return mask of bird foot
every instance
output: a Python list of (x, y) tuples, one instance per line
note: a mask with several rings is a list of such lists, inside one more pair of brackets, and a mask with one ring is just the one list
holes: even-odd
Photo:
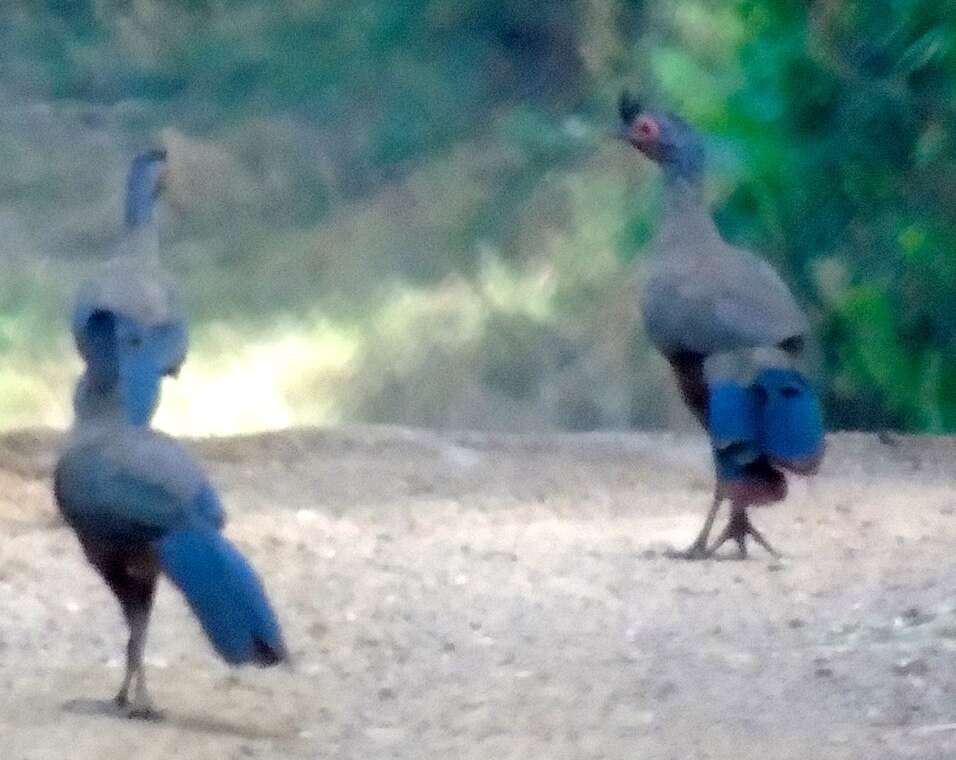
[[(732, 511), (728, 524), (717, 539), (709, 548), (706, 544), (706, 538), (704, 533), (685, 550), (667, 549), (664, 554), (667, 558), (696, 561), (710, 559), (746, 559), (748, 555), (746, 539), (749, 536), (775, 559), (780, 559), (781, 555), (772, 547), (766, 539), (751, 523), (745, 509), (740, 508)], [(734, 557), (718, 557), (715, 552), (729, 540), (734, 540), (738, 546), (738, 554)]]
[(150, 705), (129, 706), (126, 711), (126, 717), (132, 720), (141, 720), (153, 722), (162, 721), (165, 716), (164, 712)]
[(664, 556), (670, 559), (691, 560), (702, 560), (711, 558), (713, 554), (713, 550), (708, 550), (705, 543), (700, 541), (696, 541), (685, 550), (680, 550), (669, 548), (664, 552)]
[(713, 556), (720, 547), (728, 540), (734, 540), (738, 546), (738, 553), (736, 558), (742, 560), (748, 557), (746, 538), (749, 536), (775, 559), (780, 559), (781, 556), (758, 530), (751, 523), (745, 509), (739, 509), (732, 512), (729, 522), (719, 537), (708, 551), (709, 556)]
[(114, 702), (122, 714), (129, 719), (152, 721), (159, 721), (164, 719), (164, 712), (156, 708), (148, 697), (143, 697), (130, 701), (128, 694), (124, 689), (114, 698)]

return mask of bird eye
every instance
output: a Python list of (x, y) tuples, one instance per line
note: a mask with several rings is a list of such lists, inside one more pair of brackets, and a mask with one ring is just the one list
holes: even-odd
[(143, 338), (139, 335), (132, 335), (129, 339), (129, 344), (133, 347), (140, 347), (143, 342)]

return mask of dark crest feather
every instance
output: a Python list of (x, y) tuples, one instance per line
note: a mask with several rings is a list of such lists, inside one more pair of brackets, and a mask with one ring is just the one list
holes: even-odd
[(619, 113), (621, 118), (626, 124), (630, 124), (633, 120), (641, 111), (641, 105), (636, 99), (632, 97), (629, 91), (625, 89), (620, 96), (619, 105)]

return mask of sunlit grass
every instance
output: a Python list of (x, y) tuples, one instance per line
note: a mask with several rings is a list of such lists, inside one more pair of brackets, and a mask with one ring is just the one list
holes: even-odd
[[(473, 226), (477, 215), (502, 213), (501, 207), (485, 207), (488, 184), (516, 159), (512, 151), (488, 140), (439, 156), (399, 182), (340, 208), (314, 225), (289, 228), (236, 217), (219, 237), (209, 234), (215, 215), (205, 218), (187, 183), (168, 189), (189, 212), (163, 210), (163, 261), (181, 284), (189, 305), (191, 341), (189, 357), (179, 378), (166, 380), (156, 426), (177, 435), (232, 435), (304, 425), (329, 425), (357, 421), (466, 428), (537, 430), (623, 425), (629, 418), (631, 376), (629, 338), (633, 317), (622, 288), (621, 228), (631, 201), (628, 173), (620, 166), (620, 146), (608, 142), (572, 171), (550, 173), (514, 202), (519, 205), (510, 236), (497, 236), (498, 226)], [(69, 336), (67, 320), (72, 290), (102, 251), (100, 240), (115, 235), (115, 220), (98, 218), (85, 255), (26, 253), (32, 268), (9, 267), (0, 289), (0, 430), (32, 425), (70, 426), (72, 387), (81, 369)], [(205, 186), (212, 209), (232, 206)], [(199, 146), (182, 144), (179, 152), (209, 159)], [(203, 176), (217, 173), (203, 163)]]
[[(319, 313), (279, 317), (267, 328), (214, 322), (193, 327), (189, 358), (178, 378), (164, 380), (162, 402), (154, 424), (176, 435), (232, 435), (304, 425), (326, 425), (363, 417), (369, 400), (380, 397), (386, 384), (398, 382), (407, 385), (407, 393), (421, 409), (433, 408), (437, 417), (474, 377), (493, 317), (512, 314), (543, 322), (552, 316), (556, 280), (546, 266), (522, 273), (504, 264), (489, 250), (474, 281), (454, 276), (438, 287), (418, 288), (396, 285), (363, 320), (333, 320)], [(50, 326), (57, 337), (38, 360), (30, 334), (14, 331), (0, 373), (0, 430), (39, 425), (64, 428), (70, 425), (72, 389), (81, 369), (64, 324)], [(432, 374), (429, 368), (437, 355), (444, 357), (446, 371)]]
[[(317, 317), (298, 322), (288, 321), (252, 337), (233, 327), (219, 323), (204, 329), (178, 379), (165, 381), (162, 404), (156, 419), (156, 426), (176, 434), (201, 435), (231, 435), (308, 424), (330, 424), (340, 421), (340, 409), (336, 401), (337, 389), (348, 384), (352, 362), (360, 345), (353, 330)], [(307, 396), (301, 390), (305, 383), (311, 391)]]

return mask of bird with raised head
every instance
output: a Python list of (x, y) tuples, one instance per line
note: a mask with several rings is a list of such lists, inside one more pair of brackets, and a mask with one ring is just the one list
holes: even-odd
[[(625, 91), (619, 100), (620, 137), (660, 167), (664, 188), (664, 216), (642, 284), (639, 306), (647, 335), (671, 366), (685, 403), (708, 432), (715, 462), (716, 483), (713, 498), (702, 529), (688, 549), (670, 553), (675, 557), (693, 559), (711, 557), (728, 539), (737, 542), (740, 557), (746, 557), (748, 535), (775, 557), (777, 552), (751, 522), (748, 508), (784, 500), (787, 492), (786, 471), (809, 475), (818, 468), (824, 453), (824, 430), (818, 397), (799, 365), (810, 332), (807, 318), (783, 280), (767, 262), (749, 251), (727, 244), (720, 236), (704, 198), (705, 148), (699, 133), (679, 116), (646, 109)], [(730, 502), (730, 520), (713, 544), (707, 544), (718, 510), (725, 500)]]
[(84, 360), (88, 359), (87, 324), (94, 312), (103, 311), (147, 322), (162, 314), (168, 350), (177, 359), (169, 363), (169, 374), (176, 374), (185, 360), (188, 347), (188, 331), (186, 317), (176, 283), (160, 266), (157, 222), (154, 208), (168, 172), (166, 150), (152, 149), (135, 156), (131, 162), (126, 179), (122, 234), (116, 250), (78, 289), (72, 310), (72, 331), (77, 348)]

